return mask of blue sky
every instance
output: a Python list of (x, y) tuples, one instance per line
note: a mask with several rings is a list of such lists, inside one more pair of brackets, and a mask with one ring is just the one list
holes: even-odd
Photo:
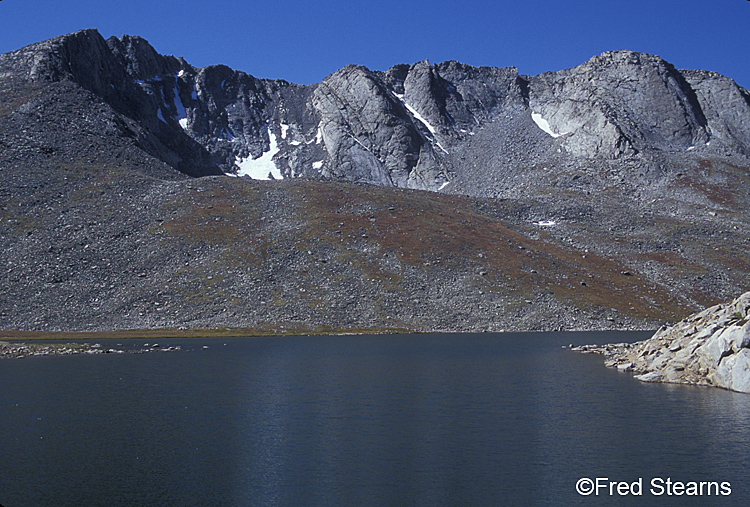
[(6, 52), (40, 40), (84, 28), (97, 28), (103, 36), (128, 34), (144, 36), (160, 53), (182, 56), (196, 67), (220, 63), (262, 78), (282, 78), (295, 83), (314, 83), (347, 64), (359, 63), (375, 70), (384, 70), (396, 63), (411, 63), (426, 59), (434, 63), (446, 60), (457, 60), (474, 65), (518, 67), (520, 73), (531, 75), (575, 66), (606, 50), (625, 49), (657, 54), (678, 67), (712, 70), (733, 78), (741, 85), (750, 89), (748, 54), (750, 47), (750, 2), (746, 0), (633, 0), (629, 1), (593, 0), (491, 0), (411, 0), (348, 1), (330, 0), (287, 0), (198, 2), (193, 0), (142, 1), (74, 0), (63, 2), (48, 0), (0, 0), (0, 52)]

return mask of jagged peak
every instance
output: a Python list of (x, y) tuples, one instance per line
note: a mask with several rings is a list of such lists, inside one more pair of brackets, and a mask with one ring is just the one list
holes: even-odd
[(33, 81), (55, 81), (67, 78), (71, 78), (76, 64), (75, 55), (84, 52), (94, 53), (106, 46), (105, 41), (96, 29), (89, 28), (58, 36), (26, 46), (17, 50), (2, 55), (2, 66), (7, 68), (17, 75)]
[(94, 28), (85, 28), (70, 33), (57, 36), (26, 47), (31, 47), (41, 45), (59, 45), (67, 43), (71, 41), (82, 41), (95, 39), (104, 40), (98, 30)]
[(375, 73), (367, 67), (363, 65), (359, 64), (349, 64), (325, 77), (323, 81), (329, 80), (331, 78), (335, 76), (339, 76), (349, 74), (358, 74), (370, 76), (373, 76)]
[(670, 70), (674, 70), (674, 66), (670, 63), (657, 55), (629, 50), (614, 50), (604, 52), (591, 58), (575, 68), (602, 67), (607, 67), (614, 68), (627, 65), (644, 66), (651, 66), (662, 67)]
[(146, 80), (176, 73), (183, 69), (190, 67), (183, 59), (169, 55), (165, 56), (158, 53), (147, 40), (139, 36), (123, 35), (119, 38), (112, 36), (106, 41), (111, 51), (125, 68), (128, 75), (137, 80)]

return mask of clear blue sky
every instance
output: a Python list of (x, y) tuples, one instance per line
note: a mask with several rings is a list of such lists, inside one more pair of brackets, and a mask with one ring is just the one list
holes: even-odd
[(660, 55), (677, 67), (712, 70), (733, 78), (742, 86), (750, 88), (748, 57), (750, 46), (750, 1), (744, 0), (514, 0), (378, 0), (287, 0), (198, 2), (193, 0), (72, 0), (65, 2), (49, 0), (1, 0), (0, 5), (0, 53), (16, 49), (27, 44), (83, 28), (97, 28), (104, 37), (126, 34), (144, 36), (161, 53), (182, 56), (196, 67), (220, 63), (262, 78), (283, 78), (294, 83), (314, 83), (347, 64), (356, 63), (381, 71), (397, 63), (455, 60), (474, 65), (516, 66), (523, 75), (572, 67), (606, 50), (627, 49)]

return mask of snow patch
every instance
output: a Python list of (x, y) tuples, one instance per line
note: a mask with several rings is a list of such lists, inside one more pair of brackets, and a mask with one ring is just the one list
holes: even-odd
[(539, 226), (546, 227), (551, 227), (556, 225), (556, 222), (553, 220), (545, 220), (547, 221), (542, 221), (534, 222), (534, 224)]
[(357, 143), (370, 153), (372, 151), (357, 138), (356, 137), (352, 137), (356, 143)]
[(174, 95), (174, 103), (177, 114), (176, 118), (178, 122), (183, 129), (187, 129), (188, 124), (187, 113), (186, 109), (183, 104), (180, 98), (178, 88), (175, 86), (173, 91)]
[(253, 179), (264, 180), (268, 180), (271, 176), (275, 179), (283, 179), (283, 177), (273, 161), (273, 157), (279, 152), (276, 136), (267, 127), (270, 143), (269, 150), (256, 159), (249, 157), (242, 159), (236, 157), (235, 164), (239, 167), (238, 176), (249, 176)]
[(178, 74), (177, 77), (180, 78), (184, 77), (186, 73), (183, 69), (181, 69)]
[(306, 140), (305, 143), (309, 145), (315, 143), (315, 144), (319, 144), (323, 143), (323, 136), (322, 131), (319, 124), (316, 134), (316, 136), (314, 139), (310, 140)]
[(539, 128), (554, 138), (560, 137), (565, 135), (570, 132), (558, 133), (554, 132), (550, 126), (547, 120), (542, 117), (540, 113), (531, 112), (532, 119)]
[(293, 146), (298, 146), (302, 144), (300, 143), (302, 142), (294, 140), (296, 141), (291, 141), (289, 144)]
[(312, 163), (312, 167), (317, 170), (320, 170), (323, 166), (324, 161), (316, 161)]
[(281, 137), (282, 139), (286, 139), (288, 128), (289, 130), (289, 125), (282, 123), (280, 124), (281, 132)]
[(393, 93), (401, 102), (412, 115), (419, 121), (425, 125), (432, 135), (436, 135), (436, 129), (417, 111), (412, 106), (405, 102), (403, 94), (397, 94)]
[(695, 149), (695, 146), (691, 146), (687, 148), (687, 151), (691, 151)]

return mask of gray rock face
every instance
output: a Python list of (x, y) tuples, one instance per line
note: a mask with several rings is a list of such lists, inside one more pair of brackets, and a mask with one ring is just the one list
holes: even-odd
[(694, 91), (682, 75), (669, 64), (658, 57), (626, 51), (603, 53), (576, 68), (553, 73), (545, 73), (530, 80), (530, 106), (533, 114), (547, 123), (552, 133), (565, 137), (564, 148), (575, 156), (615, 158), (651, 148), (684, 148), (708, 141), (707, 122)]
[(717, 139), (727, 146), (729, 150), (750, 154), (750, 133), (747, 126), (750, 119), (750, 94), (731, 79), (712, 72), (704, 71), (682, 70), (681, 73), (694, 91), (700, 107), (704, 114), (707, 122), (708, 131), (712, 139)]
[(673, 326), (660, 329), (651, 339), (632, 345), (621, 344), (599, 348), (583, 347), (578, 350), (602, 352), (609, 356), (606, 365), (636, 373), (635, 378), (647, 382), (661, 382), (713, 386), (741, 392), (750, 393), (750, 291), (728, 304), (714, 306), (687, 318)]
[(530, 194), (539, 193), (540, 175), (518, 169), (542, 165), (582, 167), (595, 159), (599, 174), (608, 173), (607, 160), (624, 161), (651, 175), (664, 152), (678, 152), (692, 156), (750, 156), (750, 96), (730, 79), (705, 71), (679, 71), (657, 56), (625, 51), (606, 52), (575, 68), (533, 77), (519, 76), (515, 68), (473, 67), (456, 62), (399, 64), (384, 72), (373, 72), (361, 66), (347, 66), (315, 85), (299, 86), (280, 80), (260, 79), (218, 64), (197, 70), (181, 58), (160, 55), (143, 38), (125, 35), (105, 41), (95, 30), (81, 30), (0, 56), (0, 76), (34, 82), (73, 81), (139, 126), (139, 147), (174, 168), (192, 176), (215, 174), (245, 175), (260, 179), (301, 177), (363, 182), (381, 185), (497, 196), (524, 183)]
[(440, 161), (431, 145), (415, 125), (404, 103), (367, 69), (357, 66), (349, 66), (325, 79), (317, 88), (313, 96), (313, 105), (321, 117), (320, 132), (329, 158), (323, 175), (340, 179), (350, 179), (382, 185), (412, 188), (435, 189), (447, 181), (447, 171), (440, 168)]

